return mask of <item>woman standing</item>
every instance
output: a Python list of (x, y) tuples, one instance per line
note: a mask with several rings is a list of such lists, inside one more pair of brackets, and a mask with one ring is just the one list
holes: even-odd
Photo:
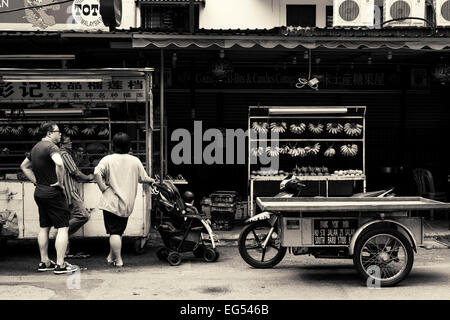
[(136, 157), (128, 154), (131, 144), (130, 138), (126, 133), (121, 132), (114, 135), (112, 142), (114, 154), (104, 156), (94, 170), (94, 177), (102, 193), (99, 208), (103, 210), (104, 220), (106, 230), (109, 235), (110, 251), (106, 259), (108, 263), (113, 263), (118, 267), (123, 267), (123, 261), (121, 256), (122, 236), (127, 226), (128, 218), (131, 214), (133, 210), (137, 192), (137, 183), (152, 183), (156, 181), (148, 176), (140, 160)]

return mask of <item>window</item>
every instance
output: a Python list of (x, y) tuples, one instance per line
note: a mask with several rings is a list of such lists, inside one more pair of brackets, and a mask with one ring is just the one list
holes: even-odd
[(317, 26), (316, 25), (316, 5), (286, 5), (287, 21), (287, 26), (313, 27)]
[(326, 6), (326, 27), (332, 27), (333, 25), (333, 6)]
[[(145, 5), (141, 7), (142, 23), (142, 27), (145, 29), (167, 29), (185, 31), (189, 31), (189, 6), (183, 5)], [(199, 13), (198, 6), (195, 9), (195, 29), (198, 29)]]

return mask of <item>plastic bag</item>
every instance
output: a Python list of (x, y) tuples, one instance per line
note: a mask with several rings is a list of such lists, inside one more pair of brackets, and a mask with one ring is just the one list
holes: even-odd
[(0, 236), (5, 237), (18, 237), (19, 233), (19, 231), (18, 220), (16, 212), (8, 211), (10, 210), (6, 210), (4, 211), (0, 211), (0, 225), (3, 225), (0, 229)]

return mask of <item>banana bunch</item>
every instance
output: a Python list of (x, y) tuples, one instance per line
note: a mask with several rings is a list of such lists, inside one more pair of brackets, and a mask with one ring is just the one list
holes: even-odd
[(108, 129), (104, 127), (103, 129), (102, 127), (98, 133), (99, 136), (107, 136), (109, 134), (109, 130)]
[(11, 128), (11, 133), (15, 135), (21, 135), (24, 131), (24, 127), (21, 125), (20, 125), (16, 128)]
[(287, 126), (286, 122), (281, 122), (281, 124), (275, 123), (277, 122), (273, 122), (270, 124), (270, 128), (272, 132), (280, 133), (284, 133), (286, 131), (287, 127)]
[(65, 125), (64, 128), (64, 132), (68, 135), (75, 135), (77, 134), (79, 130), (78, 126), (74, 126), (70, 127), (67, 125)]
[(256, 131), (258, 133), (262, 132), (263, 133), (267, 133), (268, 131), (269, 126), (268, 123), (264, 122), (253, 122), (252, 125), (252, 129)]
[(274, 147), (272, 147), (268, 146), (267, 148), (266, 146), (266, 151), (267, 155), (271, 157), (275, 157), (279, 156), (281, 147), (280, 149), (278, 146)]
[(30, 128), (28, 129), (28, 133), (32, 135), (33, 136), (34, 136), (38, 135), (40, 131), (40, 127), (36, 127), (34, 128)]
[(256, 157), (261, 156), (265, 151), (263, 147), (257, 147), (259, 148), (253, 147), (255, 148), (251, 148), (251, 154)]
[(290, 149), (292, 149), (287, 145), (283, 147), (279, 147), (279, 154), (288, 154)]
[(327, 125), (326, 127), (328, 132), (332, 134), (337, 134), (341, 132), (344, 128), (341, 124), (335, 123), (327, 123)]
[(81, 131), (83, 134), (87, 135), (91, 135), (95, 134), (95, 130), (96, 126), (90, 126)]
[(311, 122), (308, 126), (308, 129), (312, 132), (316, 134), (320, 134), (323, 130), (324, 126), (323, 125), (319, 123), (316, 125), (312, 123)]
[(313, 147), (309, 146), (308, 146), (305, 148), (308, 154), (312, 154), (315, 155), (319, 153), (321, 147), (319, 143), (315, 143)]
[(12, 127), (10, 126), (0, 126), (0, 134), (5, 135), (7, 135), (11, 133), (12, 129)]
[(329, 147), (324, 153), (324, 156), (329, 157), (333, 157), (336, 153), (335, 149), (333, 147)]
[(359, 124), (353, 123), (347, 123), (344, 125), (344, 129), (345, 133), (351, 136), (356, 136), (361, 134), (363, 126)]
[(291, 148), (288, 153), (293, 157), (305, 157), (307, 154), (307, 152), (305, 148), (297, 147), (295, 148)]
[(355, 156), (358, 152), (358, 146), (355, 144), (348, 144), (346, 145), (342, 145), (340, 149), (342, 154), (342, 155), (347, 156)]
[(300, 125), (292, 124), (290, 126), (290, 131), (296, 134), (300, 134), (304, 132), (306, 128), (306, 125), (303, 123), (298, 124)]

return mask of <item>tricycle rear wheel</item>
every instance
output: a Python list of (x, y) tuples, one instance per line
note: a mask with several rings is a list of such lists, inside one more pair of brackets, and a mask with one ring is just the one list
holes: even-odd
[(412, 268), (414, 255), (410, 241), (400, 232), (394, 229), (376, 229), (364, 233), (358, 240), (356, 244), (353, 258), (354, 264), (358, 272), (366, 279), (370, 278), (375, 281), (375, 285), (379, 284), (382, 288), (395, 285), (404, 279), (408, 275)]
[[(271, 227), (270, 223), (267, 221), (262, 221), (247, 225), (241, 232), (239, 237), (238, 244), (240, 254), (244, 261), (254, 268), (271, 268), (278, 264), (285, 256), (287, 248), (285, 247), (281, 247), (281, 242), (277, 228), (276, 227), (265, 248), (262, 248), (262, 244), (266, 238)], [(267, 253), (270, 258), (265, 260)]]

